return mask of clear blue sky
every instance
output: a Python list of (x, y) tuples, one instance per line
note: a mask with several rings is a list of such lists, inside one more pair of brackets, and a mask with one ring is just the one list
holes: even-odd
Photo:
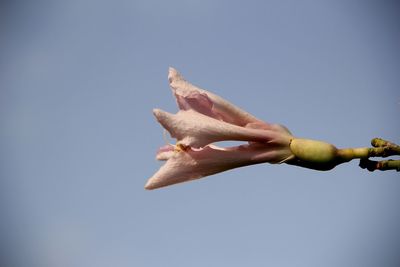
[(167, 67), (174, 66), (191, 82), (220, 95), (266, 121), (284, 124), (297, 136), (329, 141), (340, 147), (369, 145), (370, 139), (377, 136), (399, 142), (400, 82), (400, 32), (399, 5), (385, 1), (220, 1), (203, 0), (172, 1), (111, 1), (73, 0), (69, 1), (3, 1), (0, 5), (0, 118), (1, 174), (0, 215), (1, 253), (18, 267), (81, 267), (224, 266), (335, 267), (374, 266), (397, 267), (400, 261), (400, 174), (393, 171), (370, 173), (358, 167), (358, 162), (352, 162), (328, 172), (319, 172), (286, 165), (257, 165), (223, 173), (200, 180), (153, 191), (143, 190), (144, 183), (161, 166), (154, 158), (157, 148), (164, 144), (161, 128), (150, 112), (156, 107), (172, 112), (177, 110), (167, 82)]

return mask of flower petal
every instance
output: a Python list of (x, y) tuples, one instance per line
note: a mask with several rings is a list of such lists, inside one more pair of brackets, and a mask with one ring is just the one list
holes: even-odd
[(191, 91), (193, 92), (189, 92), (186, 96), (175, 94), (176, 100), (180, 110), (187, 110), (192, 109), (200, 113), (213, 118), (220, 120), (222, 120), (221, 116), (213, 111), (213, 103), (205, 93), (201, 93), (196, 91)]
[(246, 128), (255, 129), (271, 130), (286, 136), (292, 136), (292, 135), (288, 128), (282, 125), (278, 124), (270, 124), (263, 122), (253, 122), (255, 123), (250, 123), (245, 126)]
[(158, 160), (168, 160), (174, 153), (174, 146), (172, 145), (166, 145), (162, 147), (157, 151), (156, 158)]
[[(215, 94), (199, 88), (191, 84), (184, 79), (176, 69), (170, 67), (168, 77), (170, 84), (178, 103), (178, 106), (182, 109), (186, 110), (190, 108), (211, 117), (216, 118), (235, 125), (244, 126), (249, 123), (262, 121), (252, 115), (241, 109)], [(204, 96), (208, 97), (212, 103), (212, 107), (208, 104), (206, 109), (204, 109)], [(204, 110), (208, 111), (205, 113), (201, 112)]]
[(193, 110), (180, 110), (177, 114), (173, 114), (156, 109), (153, 112), (157, 119), (173, 138), (177, 138), (178, 142), (186, 146), (191, 146), (196, 148), (203, 147), (214, 142), (230, 140), (253, 142), (277, 142), (288, 146), (292, 136), (284, 134), (278, 131), (247, 128), (234, 125), (221, 121), (216, 120)]
[(186, 151), (175, 152), (163, 166), (146, 182), (145, 189), (153, 189), (200, 178), (235, 168), (250, 165), (267, 162), (274, 163), (281, 163), (293, 156), (288, 145), (285, 149), (277, 148), (273, 145), (263, 144), (258, 144), (242, 145), (237, 147), (229, 148), (221, 148), (212, 145), (207, 146), (200, 150), (195, 150), (189, 149)]

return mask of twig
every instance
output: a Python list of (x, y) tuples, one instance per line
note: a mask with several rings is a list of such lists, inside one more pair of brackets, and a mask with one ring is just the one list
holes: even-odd
[(379, 170), (383, 171), (386, 170), (393, 170), (400, 171), (400, 160), (391, 160), (375, 161), (367, 159), (360, 159), (360, 161), (359, 166), (364, 169), (366, 169), (372, 172), (372, 171)]

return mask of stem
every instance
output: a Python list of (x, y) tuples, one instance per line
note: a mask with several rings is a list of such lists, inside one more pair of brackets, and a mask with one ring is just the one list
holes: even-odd
[(371, 157), (386, 157), (394, 155), (400, 155), (400, 147), (390, 145), (392, 146), (382, 146), (370, 148), (356, 148), (338, 149), (337, 154), (340, 159), (344, 162), (346, 162), (356, 158), (365, 159)]
[(343, 162), (347, 162), (357, 158), (368, 158), (370, 154), (370, 148), (348, 148), (344, 149), (338, 149), (337, 154), (339, 161)]
[(372, 172), (372, 171), (379, 170), (383, 171), (386, 170), (395, 170), (400, 171), (400, 160), (388, 160), (378, 161), (374, 161), (367, 159), (361, 159), (360, 162), (359, 166), (364, 169), (367, 169)]

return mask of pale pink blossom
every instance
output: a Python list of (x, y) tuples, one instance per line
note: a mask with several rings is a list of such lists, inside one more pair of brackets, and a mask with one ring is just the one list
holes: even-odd
[[(154, 176), (149, 179), (145, 187), (147, 189), (152, 189), (203, 177), (238, 167), (267, 162), (272, 163), (281, 163), (294, 158), (289, 146), (292, 136), (288, 129), (283, 126), (264, 122), (230, 103), (219, 96), (189, 84), (175, 69), (170, 68), (169, 75), (170, 84), (180, 110), (176, 115), (157, 109), (153, 113), (162, 126), (169, 132), (172, 137), (177, 139), (177, 145), (168, 145), (161, 148), (157, 154), (157, 159), (167, 161)], [(220, 141), (244, 141), (249, 143), (247, 144), (226, 148), (222, 148), (212, 144)]]

